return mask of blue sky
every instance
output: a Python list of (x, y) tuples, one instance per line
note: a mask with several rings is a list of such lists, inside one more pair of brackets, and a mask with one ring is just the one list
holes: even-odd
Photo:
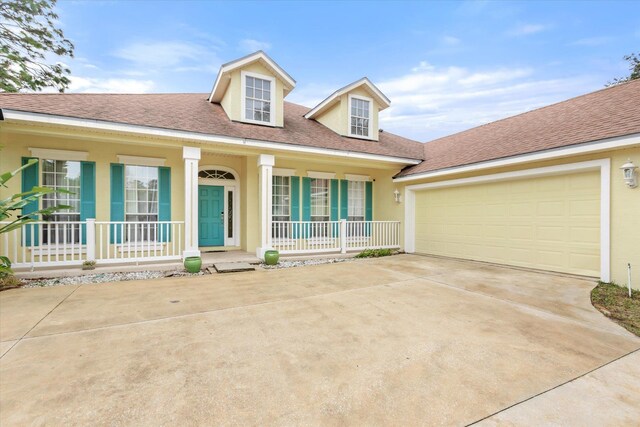
[(312, 107), (334, 90), (366, 75), (392, 100), (392, 106), (381, 114), (381, 128), (422, 142), (598, 89), (612, 78), (629, 74), (622, 56), (640, 49), (640, 2), (387, 2), (232, 2), (60, 1), (58, 9), (64, 34), (76, 44), (76, 59), (64, 60), (72, 67), (72, 92), (209, 92), (221, 64), (262, 48), (299, 82), (287, 100)]

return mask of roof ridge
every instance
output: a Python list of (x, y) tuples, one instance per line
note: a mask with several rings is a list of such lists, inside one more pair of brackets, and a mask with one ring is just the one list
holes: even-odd
[(555, 106), (573, 101), (577, 99), (597, 94), (608, 90), (612, 90), (634, 83), (640, 84), (640, 79), (630, 80), (625, 82), (602, 88), (594, 91), (581, 94), (571, 98), (560, 101), (510, 116), (499, 119), (466, 129), (462, 131), (447, 135), (431, 140), (423, 142), (426, 144), (448, 138), (456, 135), (460, 135), (470, 131), (488, 126), (518, 117), (550, 108)]

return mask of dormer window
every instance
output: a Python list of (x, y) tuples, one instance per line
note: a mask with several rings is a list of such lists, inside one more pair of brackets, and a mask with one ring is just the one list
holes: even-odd
[(370, 138), (371, 130), (370, 128), (372, 123), (371, 110), (371, 100), (364, 97), (353, 95), (349, 95), (349, 102), (350, 120), (349, 125), (349, 136)]
[(244, 120), (248, 122), (271, 125), (275, 124), (274, 110), (272, 107), (275, 101), (274, 95), (275, 91), (275, 80), (273, 77), (247, 72), (242, 72), (242, 96)]

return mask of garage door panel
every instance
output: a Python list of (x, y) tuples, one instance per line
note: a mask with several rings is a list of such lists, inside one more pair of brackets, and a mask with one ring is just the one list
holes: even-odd
[(559, 175), (532, 179), (436, 189), (416, 193), (416, 252), (464, 258), (579, 274), (599, 276), (599, 247), (600, 181), (598, 171), (577, 174)]

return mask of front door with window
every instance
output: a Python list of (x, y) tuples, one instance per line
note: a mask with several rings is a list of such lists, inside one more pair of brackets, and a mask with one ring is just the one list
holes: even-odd
[(198, 226), (199, 246), (224, 246), (224, 186), (219, 186), (198, 185), (198, 198), (199, 202), (198, 206), (199, 218)]

